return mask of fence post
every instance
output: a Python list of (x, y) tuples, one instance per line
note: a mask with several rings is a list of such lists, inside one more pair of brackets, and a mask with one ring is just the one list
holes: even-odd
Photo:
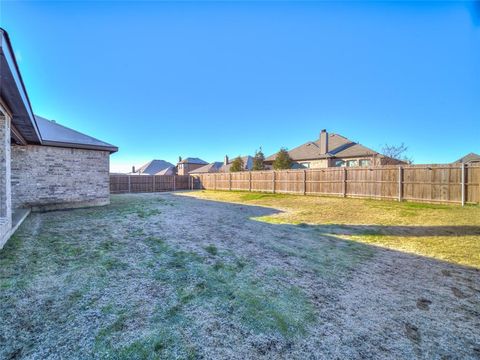
[(153, 188), (152, 190), (154, 190), (151, 192), (155, 192), (155, 181), (156, 175), (153, 175), (153, 186), (152, 184)]
[(232, 189), (232, 174), (233, 173), (229, 172), (229, 191), (233, 190)]
[(303, 170), (303, 195), (306, 195), (306, 170)]
[(272, 193), (275, 193), (275, 170), (273, 170), (272, 175)]
[(176, 175), (173, 175), (173, 191), (176, 191)]
[(465, 206), (466, 199), (465, 182), (466, 164), (464, 163), (462, 163), (461, 168), (461, 205), (464, 206)]
[(131, 193), (131, 177), (132, 176), (128, 175), (128, 193)]
[(252, 173), (253, 172), (249, 171), (249, 190), (251, 193), (252, 189)]
[(345, 166), (343, 169), (343, 197), (346, 197), (347, 193), (347, 169)]
[(404, 167), (400, 166), (398, 168), (399, 171), (398, 176), (398, 201), (401, 202), (403, 197), (403, 168)]

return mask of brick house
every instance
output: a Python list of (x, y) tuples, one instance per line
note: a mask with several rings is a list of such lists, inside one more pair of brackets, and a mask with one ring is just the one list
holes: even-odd
[(180, 175), (187, 175), (191, 172), (195, 170), (208, 164), (207, 162), (199, 158), (194, 158), (190, 157), (183, 159), (180, 156), (177, 165), (177, 174)]
[[(326, 130), (322, 130), (318, 139), (314, 141), (310, 141), (293, 149), (288, 152), (294, 163), (293, 167), (314, 168), (343, 167), (369, 166), (403, 164), (405, 162), (390, 158), (338, 134), (329, 134)], [(265, 166), (271, 168), (276, 157), (276, 153), (265, 159)]]
[[(190, 171), (190, 174), (215, 173), (222, 172), (229, 172), (233, 162), (226, 154), (223, 162), (215, 162), (211, 163)], [(241, 158), (243, 162), (243, 171), (251, 171), (253, 167), (253, 156), (243, 156)]]
[(0, 201), (0, 249), (31, 210), (45, 210), (62, 209), (98, 205), (109, 204), (109, 155), (119, 150), (114, 146), (38, 116), (34, 115), (12, 48), (8, 35), (4, 30), (0, 28)]

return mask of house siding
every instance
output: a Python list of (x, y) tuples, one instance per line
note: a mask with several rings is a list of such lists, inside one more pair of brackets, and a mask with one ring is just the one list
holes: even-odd
[(35, 210), (50, 210), (102, 205), (109, 204), (109, 151), (103, 151), (67, 148), (47, 146), (28, 145), (26, 146), (12, 146), (11, 157), (11, 174), (12, 204), (13, 208), (29, 207)]

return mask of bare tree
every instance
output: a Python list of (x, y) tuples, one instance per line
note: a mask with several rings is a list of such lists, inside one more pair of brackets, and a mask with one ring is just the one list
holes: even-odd
[[(388, 158), (395, 160), (398, 160), (403, 161), (409, 164), (413, 164), (413, 158), (407, 155), (408, 147), (403, 143), (399, 144), (401, 145), (391, 145), (385, 144), (382, 148), (382, 154)], [(387, 159), (385, 163), (386, 164), (388, 164), (388, 159)], [(391, 162), (394, 163), (394, 161)]]

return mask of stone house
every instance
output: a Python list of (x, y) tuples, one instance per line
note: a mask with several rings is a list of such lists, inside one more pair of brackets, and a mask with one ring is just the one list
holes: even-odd
[(31, 210), (47, 210), (62, 209), (109, 204), (109, 155), (119, 150), (114, 146), (41, 117), (34, 115), (12, 48), (8, 34), (0, 27), (0, 195), (0, 249)]
[[(404, 162), (383, 155), (375, 151), (338, 134), (329, 134), (326, 130), (322, 130), (318, 139), (314, 141), (310, 141), (293, 149), (288, 152), (294, 163), (294, 167), (312, 168), (345, 167), (370, 166), (404, 164)], [(276, 157), (276, 153), (265, 159), (265, 165), (269, 168), (271, 168)]]

